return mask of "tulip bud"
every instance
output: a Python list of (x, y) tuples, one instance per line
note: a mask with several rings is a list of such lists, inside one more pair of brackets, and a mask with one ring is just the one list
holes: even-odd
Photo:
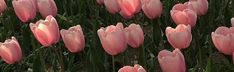
[(46, 47), (51, 45), (57, 43), (60, 38), (59, 32), (59, 28), (56, 20), (53, 16), (49, 15), (50, 16), (47, 16), (45, 20), (40, 20), (35, 23), (36, 24), (32, 23), (30, 24), (30, 28), (33, 33), (35, 37), (42, 45)]
[(130, 46), (134, 48), (138, 48), (142, 43), (143, 45), (144, 39), (144, 35), (143, 31), (140, 26), (141, 25), (131, 24), (132, 25), (128, 25), (130, 26), (125, 28), (125, 33), (127, 42)]
[(30, 0), (13, 0), (12, 3), (14, 10), (17, 16), (22, 22), (26, 22), (35, 18), (36, 14), (36, 8), (34, 6), (33, 2)]
[(134, 15), (136, 13), (140, 12), (141, 8), (141, 1), (139, 0), (118, 0), (118, 3), (120, 7), (120, 15), (124, 17), (126, 19), (131, 19)]
[(137, 64), (135, 64), (134, 67), (130, 66), (125, 66), (119, 69), (118, 72), (146, 72), (146, 70), (141, 66)]
[(234, 27), (226, 28), (228, 27), (219, 27), (215, 30), (216, 31), (211, 33), (212, 39), (213, 42), (216, 48), (221, 52), (227, 55), (232, 55), (232, 54), (234, 51), (234, 38), (233, 40), (234, 36)]
[(170, 27), (167, 27), (166, 30), (166, 36), (170, 44), (175, 48), (183, 49), (188, 47), (190, 44), (192, 40), (191, 28), (190, 25), (187, 26), (183, 24), (180, 24), (174, 29)]
[(198, 16), (199, 15), (200, 16), (205, 14), (207, 12), (208, 8), (208, 1), (206, 0), (191, 0), (187, 2), (184, 4), (188, 5), (188, 8), (196, 12)]
[(126, 43), (125, 38), (126, 40), (124, 31), (123, 27), (123, 24), (122, 23), (118, 23), (116, 26), (112, 25), (109, 26), (105, 28), (101, 28), (97, 31), (98, 33), (99, 38), (104, 49), (108, 54), (112, 55), (116, 55), (125, 51), (127, 46), (127, 41)]
[(6, 2), (5, 4), (5, 0), (0, 0), (0, 13), (2, 13), (7, 7)]
[(22, 52), (19, 44), (16, 38), (14, 37), (10, 38), (12, 39), (8, 39), (4, 41), (6, 42), (2, 43), (0, 41), (0, 56), (6, 63), (11, 64), (16, 63), (14, 62), (19, 62), (22, 58)]
[(104, 4), (106, 7), (106, 8), (110, 13), (115, 14), (117, 11), (118, 13), (120, 9), (118, 4), (117, 0), (104, 0)]
[(184, 57), (180, 50), (179, 49), (175, 49), (173, 52), (167, 51), (169, 50), (164, 50), (160, 51), (158, 55), (158, 59), (162, 72), (185, 72), (186, 68)]
[(48, 17), (46, 16), (51, 15), (55, 17), (57, 14), (57, 7), (55, 2), (53, 1), (55, 0), (38, 0), (37, 2), (37, 6), (39, 11), (43, 18)]
[(65, 29), (60, 30), (61, 35), (65, 45), (68, 49), (70, 52), (78, 52), (82, 50), (83, 50), (83, 49), (85, 45), (85, 41), (82, 29), (80, 25), (75, 26), (71, 27), (67, 30), (63, 30)]
[(178, 4), (174, 5), (174, 6), (170, 12), (172, 18), (174, 22), (178, 25), (179, 24), (183, 24), (188, 25), (188, 24), (192, 27), (194, 27), (196, 23), (197, 17), (196, 13), (192, 10), (188, 9), (187, 5), (183, 4)]
[(162, 2), (161, 4), (160, 0), (142, 0), (142, 10), (143, 10), (145, 15), (150, 19), (153, 19), (160, 16), (162, 12), (163, 8), (162, 10)]

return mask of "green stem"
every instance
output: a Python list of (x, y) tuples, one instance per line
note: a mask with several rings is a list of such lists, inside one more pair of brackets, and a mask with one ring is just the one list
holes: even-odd
[(113, 72), (115, 72), (115, 64), (114, 61), (115, 63), (114, 57), (113, 55), (112, 58), (112, 64)]
[(60, 68), (60, 72), (64, 72), (64, 62), (62, 56), (63, 58), (62, 53), (62, 52), (60, 48), (57, 49), (56, 46), (52, 46), (54, 47), (54, 50), (56, 54), (54, 55), (57, 55), (58, 61), (60, 65), (59, 70)]

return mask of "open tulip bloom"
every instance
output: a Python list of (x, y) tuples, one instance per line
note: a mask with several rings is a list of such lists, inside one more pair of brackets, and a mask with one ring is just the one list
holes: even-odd
[(14, 37), (10, 38), (12, 39), (8, 39), (4, 41), (6, 42), (2, 43), (0, 41), (0, 59), (3, 59), (6, 63), (11, 64), (16, 63), (14, 62), (19, 62), (21, 60), (22, 56), (22, 52), (19, 44), (16, 38)]
[(125, 36), (124, 30), (123, 28), (123, 24), (121, 23), (117, 23), (117, 25), (116, 26), (112, 25), (108, 26), (109, 27), (103, 28), (103, 27), (98, 30), (97, 32), (102, 45), (102, 46), (107, 53), (113, 56), (123, 52), (125, 51), (127, 46), (127, 42)]

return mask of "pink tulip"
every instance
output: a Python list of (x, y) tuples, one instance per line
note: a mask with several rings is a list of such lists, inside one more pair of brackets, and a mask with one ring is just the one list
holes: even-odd
[(180, 50), (179, 49), (175, 49), (173, 52), (167, 51), (169, 50), (164, 50), (160, 51), (158, 55), (158, 59), (160, 66), (162, 70), (162, 72), (185, 72), (186, 68), (184, 57)]
[(163, 9), (161, 8), (163, 7), (161, 2), (159, 1), (161, 0), (141, 0), (142, 2), (142, 10), (143, 10), (145, 15), (150, 19), (153, 19), (160, 16), (162, 12)]
[(76, 26), (71, 27), (67, 30), (63, 30), (65, 29), (60, 30), (61, 35), (63, 39), (65, 45), (68, 49), (70, 52), (78, 52), (82, 50), (83, 50), (83, 49), (85, 45), (85, 41), (82, 29), (80, 25), (78, 25)]
[(211, 33), (212, 39), (213, 42), (216, 48), (221, 52), (227, 55), (232, 55), (232, 54), (234, 51), (234, 27), (226, 28), (228, 27), (219, 27), (215, 30), (216, 31)]
[(178, 25), (179, 24), (183, 24), (188, 25), (188, 24), (192, 27), (194, 27), (196, 23), (197, 17), (196, 13), (192, 10), (188, 9), (187, 5), (183, 4), (178, 4), (174, 5), (174, 6), (170, 12), (172, 18), (174, 22)]
[(118, 0), (118, 3), (120, 7), (120, 15), (124, 17), (126, 19), (131, 19), (134, 15), (136, 13), (140, 12), (141, 8), (141, 1), (139, 0)]
[(5, 4), (5, 0), (0, 0), (0, 13), (2, 13), (7, 7), (6, 2)]
[(234, 26), (234, 16), (232, 19), (231, 17), (231, 22), (233, 28)]
[(146, 70), (141, 66), (137, 64), (135, 65), (133, 66), (135, 67), (129, 66), (125, 66), (119, 69), (118, 72), (146, 72)]
[(118, 4), (117, 0), (104, 0), (104, 4), (106, 7), (106, 8), (110, 13), (115, 14), (117, 11), (118, 13), (120, 9)]
[(48, 17), (46, 16), (51, 15), (55, 17), (57, 14), (57, 7), (55, 2), (53, 1), (55, 0), (38, 0), (37, 2), (37, 6), (39, 11), (43, 18)]
[(30, 23), (30, 28), (33, 33), (35, 37), (43, 46), (47, 47), (53, 44), (57, 43), (60, 38), (59, 32), (59, 28), (56, 20), (52, 15), (48, 15), (50, 16), (47, 16), (45, 20), (41, 20), (37, 21), (34, 25), (34, 23)]
[(12, 4), (14, 8), (14, 10), (17, 16), (22, 22), (26, 22), (35, 18), (36, 14), (36, 8), (34, 6), (33, 2), (30, 0), (13, 0), (12, 3)]
[(166, 30), (166, 36), (170, 44), (175, 48), (183, 49), (188, 47), (190, 44), (192, 40), (191, 28), (190, 25), (187, 26), (183, 24), (179, 24), (175, 29), (170, 27), (167, 27)]
[(144, 39), (144, 35), (143, 31), (140, 26), (141, 25), (132, 24), (130, 25), (128, 26), (130, 27), (126, 27), (125, 30), (126, 39), (128, 44), (134, 48), (138, 48), (142, 43), (143, 45)]
[(125, 51), (127, 46), (127, 41), (126, 43), (125, 38), (126, 40), (124, 31), (123, 26), (123, 24), (121, 23), (117, 23), (117, 25), (116, 26), (112, 25), (109, 26), (105, 28), (101, 28), (97, 31), (98, 33), (99, 38), (104, 49), (108, 54), (112, 55), (116, 55)]
[(22, 52), (19, 44), (16, 38), (14, 37), (10, 38), (12, 39), (8, 39), (4, 41), (6, 42), (2, 43), (0, 41), (0, 56), (6, 63), (11, 64), (16, 63), (14, 62), (19, 62), (22, 58)]
[(191, 9), (197, 13), (197, 15), (203, 15), (207, 12), (208, 8), (208, 1), (206, 0), (191, 0), (187, 2), (184, 4), (188, 5), (188, 8)]
[(104, 3), (104, 0), (96, 0), (99, 5), (100, 3), (100, 5)]

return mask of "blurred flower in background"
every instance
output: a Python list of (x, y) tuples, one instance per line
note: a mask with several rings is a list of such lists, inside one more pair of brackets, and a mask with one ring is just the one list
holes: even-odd
[(53, 1), (55, 0), (37, 0), (37, 6), (40, 13), (43, 18), (45, 18), (49, 15), (51, 15), (55, 17), (57, 14), (57, 7), (55, 2)]
[(206, 0), (190, 0), (187, 2), (184, 3), (188, 6), (188, 8), (196, 12), (198, 14), (196, 15), (202, 16), (200, 15), (205, 15), (208, 10), (208, 1)]
[(104, 0), (104, 4), (106, 8), (110, 13), (114, 14), (118, 12), (119, 12), (120, 9), (117, 1), (119, 0)]

